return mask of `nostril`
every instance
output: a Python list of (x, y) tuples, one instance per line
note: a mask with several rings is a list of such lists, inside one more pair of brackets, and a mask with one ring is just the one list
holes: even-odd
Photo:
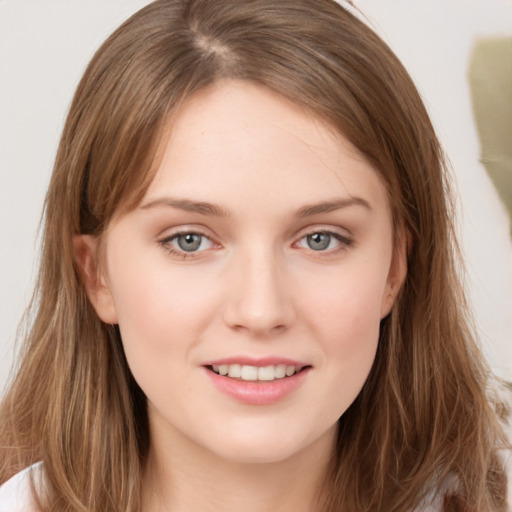
[[(274, 335), (287, 329), (294, 321), (296, 314), (293, 299), (290, 295), (287, 288), (280, 282), (279, 276), (269, 275), (269, 268), (257, 272), (250, 268), (245, 268), (244, 274), (230, 289), (230, 294), (224, 305), (224, 321), (230, 328), (240, 332), (247, 331), (259, 336)], [(277, 272), (274, 268), (271, 273)]]

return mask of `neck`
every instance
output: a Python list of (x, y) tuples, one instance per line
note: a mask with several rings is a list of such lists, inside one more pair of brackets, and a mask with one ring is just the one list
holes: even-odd
[(184, 436), (178, 444), (174, 442), (166, 446), (151, 446), (143, 483), (143, 510), (153, 512), (188, 512), (193, 509), (205, 512), (238, 512), (242, 510), (246, 512), (311, 512), (319, 509), (319, 503), (323, 496), (323, 487), (326, 482), (330, 459), (335, 445), (336, 430), (334, 429), (304, 449), (284, 460), (266, 463), (244, 463), (223, 459), (194, 444)]

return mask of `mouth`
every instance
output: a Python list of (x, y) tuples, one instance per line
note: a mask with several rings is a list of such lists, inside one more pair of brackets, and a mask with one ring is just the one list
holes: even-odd
[(282, 401), (287, 397), (291, 396), (308, 381), (308, 375), (314, 366), (294, 360), (270, 357), (257, 359), (241, 356), (205, 362), (203, 368), (211, 383), (225, 395), (241, 403), (248, 405), (271, 405)]
[(206, 368), (217, 375), (240, 381), (253, 382), (274, 382), (280, 380), (284, 380), (300, 373), (312, 367), (309, 365), (288, 365), (282, 364), (262, 366), (257, 366), (238, 364), (221, 364), (219, 365), (206, 365)]

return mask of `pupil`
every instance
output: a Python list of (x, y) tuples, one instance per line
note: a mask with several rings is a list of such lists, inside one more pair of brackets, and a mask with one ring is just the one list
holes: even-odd
[(329, 247), (331, 236), (324, 233), (315, 233), (311, 235), (308, 235), (307, 239), (309, 247), (314, 250), (323, 250)]
[(188, 252), (194, 251), (198, 249), (201, 243), (201, 235), (191, 233), (184, 235), (178, 237), (178, 244), (181, 249)]

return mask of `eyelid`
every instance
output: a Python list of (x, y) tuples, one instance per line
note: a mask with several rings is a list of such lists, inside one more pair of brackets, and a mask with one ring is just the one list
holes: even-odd
[(161, 239), (168, 238), (181, 234), (191, 233), (195, 233), (203, 235), (209, 238), (212, 238), (211, 230), (205, 226), (200, 223), (193, 223), (187, 224), (177, 223), (174, 225), (166, 225), (164, 229), (160, 229), (155, 238)]
[(340, 226), (329, 225), (321, 224), (314, 224), (298, 230), (294, 238), (298, 240), (306, 236), (311, 235), (317, 233), (323, 233), (332, 235), (343, 240), (349, 241), (353, 241), (353, 234), (347, 229)]
[(193, 234), (198, 235), (207, 239), (210, 241), (213, 247), (221, 245), (217, 243), (212, 236), (205, 233), (204, 230), (195, 226), (179, 226), (172, 231), (165, 234), (164, 236), (160, 236), (157, 240), (158, 245), (165, 249), (169, 254), (183, 259), (198, 258), (202, 257), (204, 253), (210, 249), (210, 248), (197, 251), (193, 251), (187, 252), (188, 251), (178, 249), (171, 244), (171, 242), (180, 236), (183, 236), (189, 234)]
[[(205, 256), (204, 253), (213, 248), (218, 248), (222, 245), (215, 241), (214, 237), (206, 233), (207, 230), (198, 225), (192, 225), (188, 226), (180, 226), (173, 229), (157, 239), (158, 244), (172, 255), (182, 259), (199, 258)], [(292, 246), (297, 246), (299, 242), (308, 236), (319, 233), (325, 234), (331, 236), (339, 242), (337, 247), (329, 249), (316, 251), (313, 249), (304, 247), (303, 249), (325, 256), (333, 254), (343, 250), (354, 244), (354, 240), (351, 234), (342, 234), (340, 231), (348, 232), (343, 227), (325, 226), (310, 226), (299, 231), (295, 237)], [(179, 237), (188, 234), (195, 234), (208, 239), (213, 246), (203, 250), (187, 252), (173, 247), (170, 242)]]
[(345, 249), (354, 244), (354, 240), (352, 236), (347, 234), (347, 235), (340, 233), (337, 228), (330, 226), (312, 226), (300, 232), (295, 239), (294, 245), (298, 244), (303, 239), (311, 235), (319, 233), (328, 235), (336, 239), (340, 243), (339, 247), (332, 249), (321, 251), (316, 251), (313, 249), (304, 249), (324, 255), (332, 254)]

